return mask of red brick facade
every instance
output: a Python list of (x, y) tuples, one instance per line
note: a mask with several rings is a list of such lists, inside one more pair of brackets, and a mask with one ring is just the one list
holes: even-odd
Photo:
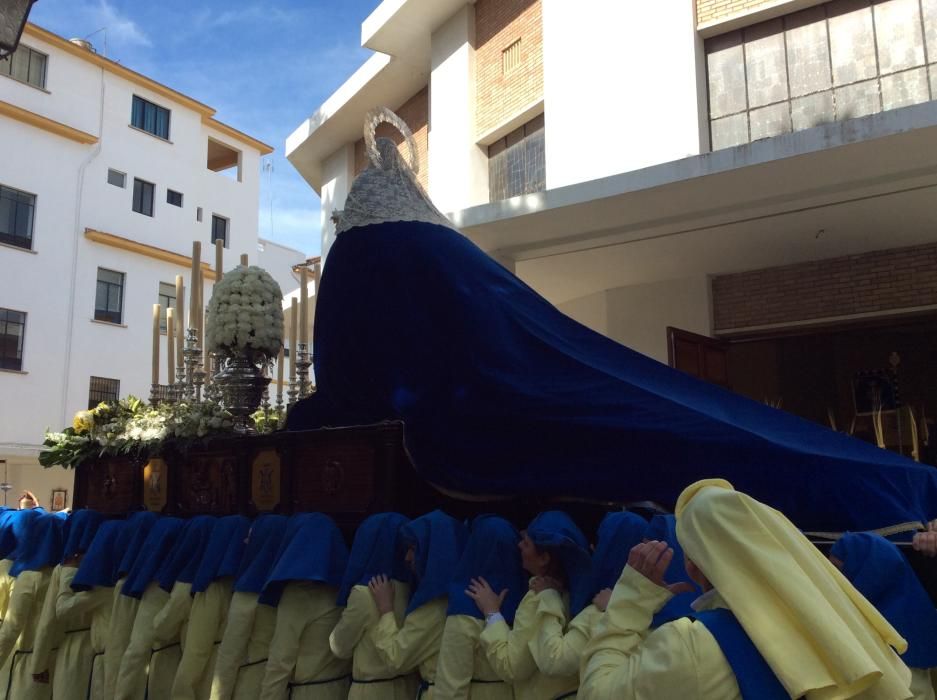
[[(481, 136), (518, 114), (522, 109), (543, 97), (543, 28), (541, 0), (478, 0), (475, 6), (476, 30), (476, 119), (477, 135)], [(520, 39), (520, 64), (505, 74), (502, 62), (502, 52)]]
[[(428, 173), (429, 169), (428, 152), (428, 139), (429, 91), (428, 87), (424, 87), (395, 110), (396, 114), (402, 118), (410, 128), (413, 134), (416, 145), (419, 162), (418, 180), (424, 188), (428, 188)], [(379, 125), (376, 136), (390, 138), (398, 145), (398, 149), (405, 160), (409, 162), (409, 154), (401, 134), (387, 123)], [(355, 142), (355, 174), (360, 173), (368, 164), (363, 138)]]
[(937, 243), (918, 246), (888, 250), (715, 277), (712, 282), (714, 325), (716, 331), (894, 310), (937, 304)]

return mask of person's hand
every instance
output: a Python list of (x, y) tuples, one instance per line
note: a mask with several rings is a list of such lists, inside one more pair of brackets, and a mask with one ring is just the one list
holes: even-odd
[(532, 578), (529, 585), (529, 589), (537, 593), (550, 589), (561, 591), (563, 590), (563, 585), (558, 579), (548, 576), (538, 576)]
[(937, 530), (929, 530), (931, 531), (915, 533), (912, 542), (913, 549), (920, 552), (925, 556), (930, 557), (937, 557)]
[(664, 581), (663, 577), (674, 555), (673, 549), (668, 546), (666, 542), (652, 540), (634, 546), (630, 551), (627, 565), (637, 571), (655, 584), (668, 590), (673, 594), (677, 594), (695, 590), (690, 582), (681, 582), (669, 584)]
[(604, 588), (595, 595), (592, 601), (593, 603), (600, 611), (605, 612), (612, 594), (612, 589), (608, 588)]
[(393, 612), (394, 606), (394, 582), (384, 575), (379, 575), (371, 578), (368, 586), (380, 614), (383, 615), (389, 612)]
[(482, 577), (476, 578), (472, 578), (465, 592), (470, 598), (474, 600), (478, 608), (486, 617), (492, 614), (500, 612), (500, 608), (508, 592), (507, 588), (503, 590), (497, 595), (491, 588), (487, 581)]
[(38, 674), (33, 674), (32, 677), (34, 682), (38, 683), (49, 684), (49, 674), (48, 669)]

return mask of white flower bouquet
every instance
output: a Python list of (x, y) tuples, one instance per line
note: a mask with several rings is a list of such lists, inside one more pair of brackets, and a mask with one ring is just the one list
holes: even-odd
[(246, 267), (241, 266), (224, 274), (222, 281), (215, 285), (209, 305), (209, 318), (206, 341), (209, 351), (225, 356), (246, 356), (256, 363), (269, 363), (276, 357), (282, 345), (283, 329), (282, 293), (278, 284), (264, 269), (256, 266)]

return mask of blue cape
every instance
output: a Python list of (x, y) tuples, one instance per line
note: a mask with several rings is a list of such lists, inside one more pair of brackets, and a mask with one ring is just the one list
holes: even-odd
[(737, 489), (782, 511), (803, 530), (869, 529), (937, 518), (937, 470), (692, 377), (634, 351), (570, 319), (457, 231), (433, 223), (395, 222), (358, 227), (339, 234), (330, 249), (317, 292), (314, 344), (317, 392), (295, 405), (288, 418), (289, 429), (306, 429), (329, 425), (358, 425), (389, 419), (403, 420), (407, 451), (423, 479), (456, 493), (578, 497), (606, 502), (650, 500), (672, 507), (683, 488), (696, 480), (717, 476), (728, 479)]
[(140, 598), (150, 583), (157, 579), (157, 575), (162, 565), (166, 562), (183, 527), (183, 520), (173, 517), (161, 517), (154, 522), (141, 546), (131, 568), (128, 572), (120, 593), (129, 597)]
[(58, 564), (61, 558), (64, 541), (65, 520), (52, 514), (43, 513), (29, 520), (29, 524), (22, 547), (18, 547), (18, 555), (10, 570), (11, 576), (16, 577), (24, 571), (38, 571), (44, 568)]
[(473, 520), (465, 547), (449, 586), (447, 615), (469, 615), (480, 619), (484, 617), (476, 604), (465, 592), (472, 578), (484, 577), (496, 594), (507, 588), (508, 593), (501, 606), (501, 613), (509, 624), (513, 624), (514, 616), (518, 605), (528, 589), (528, 577), (522, 568), (518, 544), (520, 536), (516, 529), (506, 520), (496, 515), (480, 515)]
[(415, 546), (414, 571), (412, 577), (413, 583), (410, 600), (406, 609), (407, 614), (431, 600), (448, 594), (448, 584), (461, 556), (467, 534), (465, 525), (440, 510), (435, 510), (411, 521), (402, 527), (401, 536), (407, 547)]
[(77, 591), (86, 590), (96, 587), (114, 587), (116, 580), (117, 567), (121, 552), (118, 546), (121, 533), (128, 527), (128, 522), (119, 520), (112, 520), (101, 523), (90, 546), (86, 551), (71, 582), (72, 589)]
[(347, 600), (352, 588), (356, 585), (364, 585), (374, 576), (382, 574), (401, 582), (409, 582), (410, 576), (404, 560), (405, 549), (400, 536), (400, 528), (409, 521), (401, 514), (389, 512), (375, 514), (364, 520), (356, 530), (348, 562), (337, 598), (337, 604), (343, 606), (347, 604)]
[(843, 573), (866, 599), (875, 606), (908, 643), (908, 650), (901, 657), (905, 664), (914, 668), (937, 668), (937, 610), (906, 559), (895, 545), (879, 535), (871, 533), (847, 533), (832, 546), (831, 554), (844, 562)]
[(31, 520), (39, 516), (40, 512), (34, 509), (26, 510), (8, 510), (0, 515), (0, 557), (15, 559), (18, 545), (24, 541)]
[(120, 557), (116, 569), (117, 578), (127, 575), (133, 566), (153, 525), (157, 520), (159, 516), (151, 511), (138, 511), (129, 516), (126, 521), (127, 527), (121, 531), (117, 548)]
[(559, 511), (547, 511), (538, 515), (527, 527), (526, 533), (538, 548), (548, 550), (554, 555), (558, 555), (566, 575), (569, 589), (569, 602), (571, 617), (577, 614), (590, 603), (595, 589), (593, 570), (586, 537), (566, 513)]
[(626, 564), (632, 547), (641, 543), (648, 525), (647, 521), (637, 514), (625, 511), (608, 513), (603, 519), (598, 529), (596, 547), (593, 553), (593, 563), (596, 591), (608, 588), (614, 588)]
[(671, 514), (653, 516), (648, 525), (644, 537), (649, 540), (665, 541), (673, 551), (673, 558), (665, 573), (664, 581), (669, 584), (687, 582), (694, 586), (694, 590), (678, 594), (672, 597), (661, 610), (657, 612), (652, 620), (652, 627), (656, 628), (667, 622), (694, 614), (691, 604), (701, 593), (698, 587), (690, 578), (686, 572), (684, 553), (676, 535), (676, 517)]
[(278, 601), (288, 581), (306, 581), (319, 582), (339, 588), (348, 562), (348, 550), (340, 531), (332, 519), (322, 513), (301, 513), (290, 517), (284, 537), (276, 556), (276, 563), (266, 581), (261, 598), (264, 603), (271, 604)]
[(251, 526), (242, 558), (236, 573), (234, 592), (261, 593), (265, 582), (272, 569), (288, 523), (288, 517), (283, 515), (270, 514), (258, 517)]
[(156, 576), (161, 588), (169, 592), (177, 581), (185, 583), (192, 583), (211, 535), (216, 520), (214, 516), (202, 515), (187, 519), (174, 545), (170, 556), (160, 567)]
[(232, 576), (237, 572), (245, 546), (245, 542), (250, 526), (249, 519), (238, 514), (219, 518), (215, 523), (200, 563), (194, 577), (191, 591), (193, 595), (204, 590), (214, 581), (223, 577)]
[(103, 515), (95, 511), (87, 509), (82, 509), (72, 513), (67, 520), (67, 534), (62, 555), (62, 563), (77, 554), (83, 554), (87, 551), (100, 525), (105, 519)]

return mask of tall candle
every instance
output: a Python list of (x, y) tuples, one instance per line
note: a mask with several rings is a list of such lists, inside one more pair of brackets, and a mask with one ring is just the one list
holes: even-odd
[(277, 398), (278, 402), (282, 402), (283, 388), (283, 381), (284, 371), (283, 367), (284, 363), (284, 350), (282, 346), (281, 347), (278, 354), (277, 361)]
[[(208, 348), (207, 340), (203, 340), (203, 369), (206, 374), (204, 382), (206, 386), (211, 383), (211, 357)], [(203, 323), (203, 332), (207, 337), (207, 328), (209, 321), (209, 315), (207, 310), (204, 310)]]
[(215, 282), (216, 284), (222, 280), (223, 274), (223, 240), (219, 238), (215, 242), (215, 269), (216, 277)]
[(167, 361), (167, 373), (168, 377), (167, 382), (170, 386), (174, 383), (175, 371), (175, 327), (176, 323), (174, 309), (170, 306), (166, 312)]
[(190, 302), (189, 321), (188, 327), (193, 328), (197, 328), (198, 310), (200, 301), (199, 298), (200, 266), (201, 244), (199, 241), (193, 241), (191, 265)]
[(153, 324), (152, 347), (152, 367), (151, 378), (154, 385), (159, 384), (159, 361), (160, 339), (160, 328), (161, 304), (153, 304)]
[[(184, 320), (184, 298), (183, 275), (176, 275), (176, 314), (175, 312), (176, 333), (175, 337), (176, 343), (176, 360), (178, 369), (184, 367), (184, 331), (185, 327)], [(174, 377), (170, 377), (170, 384), (174, 381)]]
[(198, 301), (196, 319), (196, 327), (198, 331), (198, 341), (204, 345), (204, 279), (203, 272), (200, 265), (198, 272), (198, 276), (197, 293)]
[(297, 366), (296, 368), (297, 354), (296, 348), (297, 344), (298, 306), (296, 297), (291, 299), (290, 318), (290, 370), (289, 377), (291, 383), (295, 381)]
[(300, 345), (306, 345), (308, 342), (308, 324), (307, 320), (308, 312), (308, 270), (303, 266), (300, 276), (300, 290), (299, 313), (299, 336), (298, 341)]
[(240, 265), (245, 267), (249, 267), (248, 255), (246, 254), (241, 254), (240, 257)]

